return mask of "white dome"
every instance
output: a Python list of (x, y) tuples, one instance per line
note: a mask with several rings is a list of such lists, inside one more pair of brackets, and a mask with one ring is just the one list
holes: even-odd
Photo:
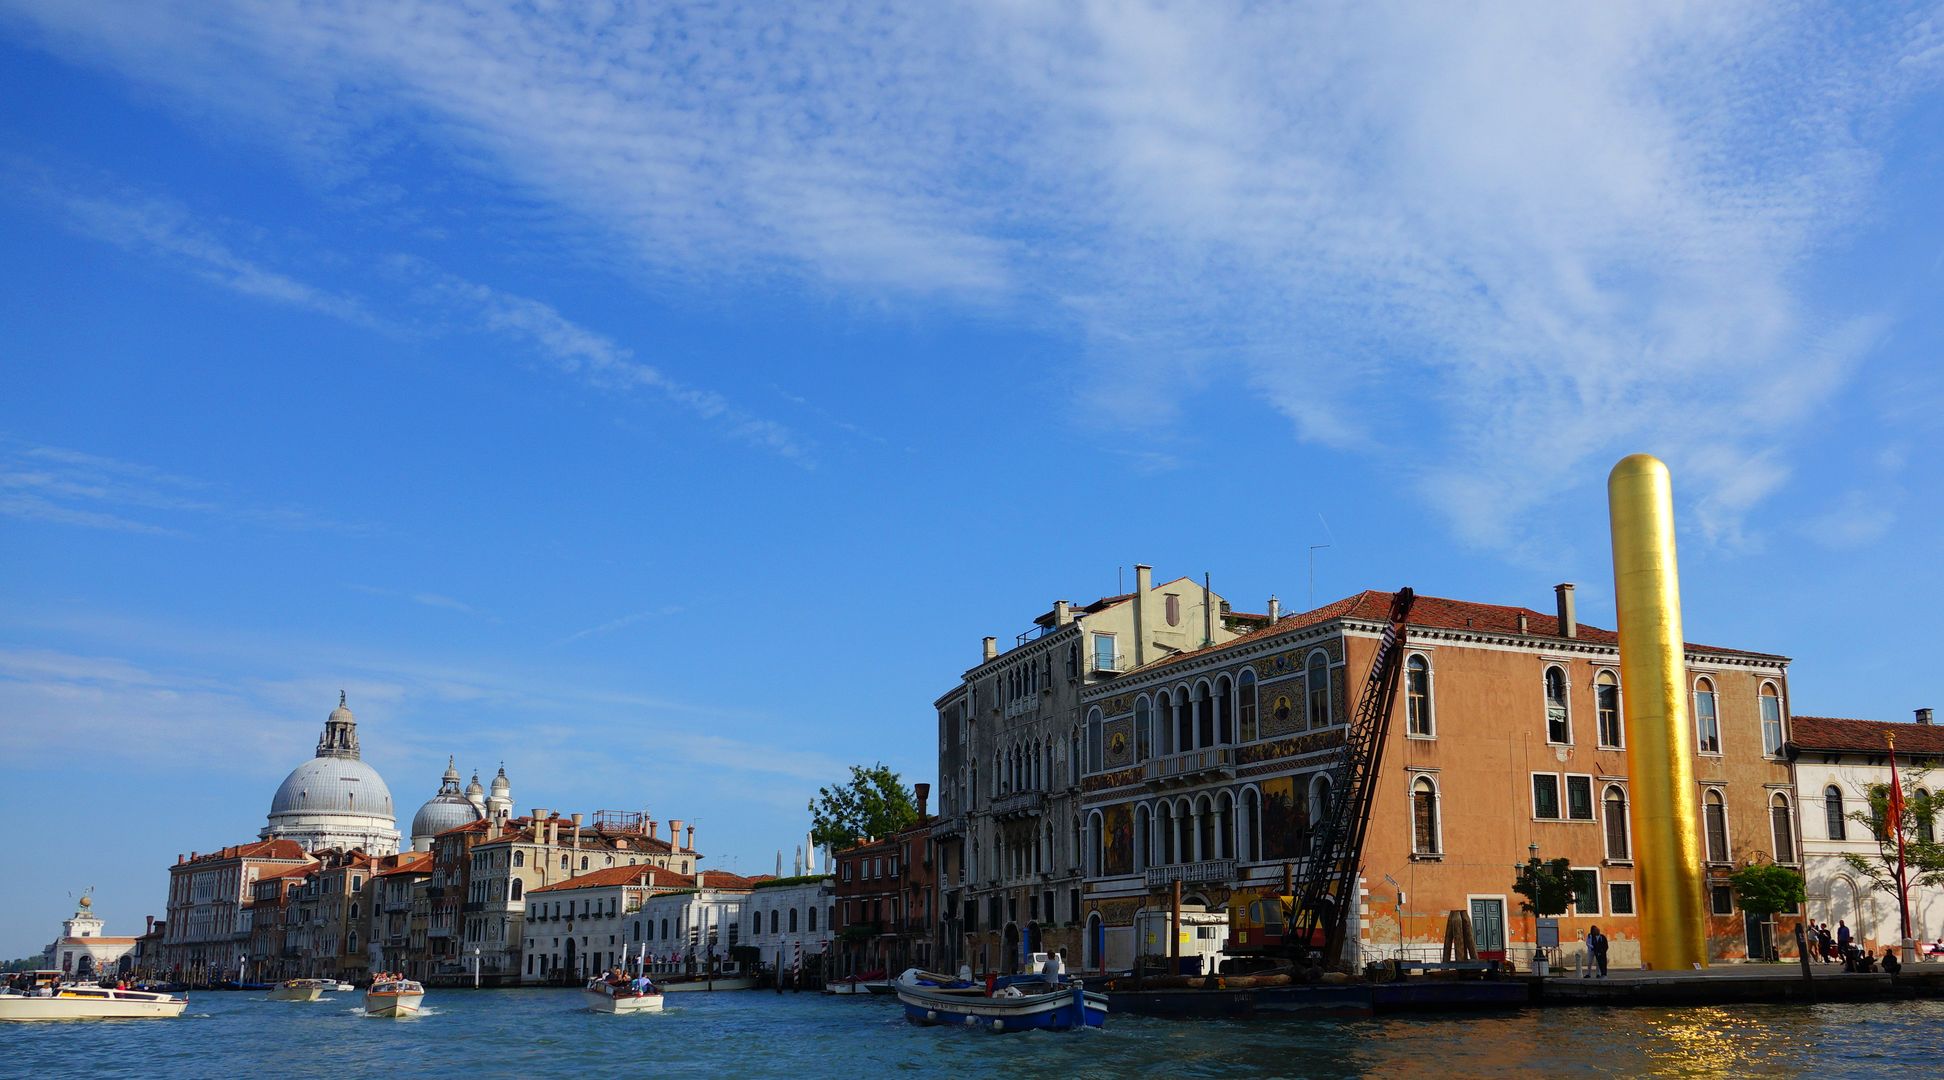
[(275, 794), (270, 812), (272, 820), (282, 815), (320, 813), (381, 817), (389, 825), (395, 818), (390, 791), (376, 770), (358, 758), (316, 757), (302, 763), (288, 775)]
[(432, 839), (444, 832), (480, 819), (478, 808), (462, 794), (459, 784), (459, 774), (454, 763), (450, 761), (438, 793), (421, 806), (414, 817), (411, 829), (411, 839), (414, 850), (430, 850)]

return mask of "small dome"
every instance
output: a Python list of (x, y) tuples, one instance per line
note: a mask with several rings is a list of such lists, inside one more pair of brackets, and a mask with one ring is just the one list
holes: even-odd
[(507, 796), (510, 791), (510, 784), (502, 766), (492, 783), (491, 790), (494, 796)]
[(415, 842), (421, 838), (430, 838), (478, 819), (478, 812), (472, 804), (460, 796), (438, 795), (424, 803), (413, 818), (411, 836)]
[(274, 796), (269, 815), (273, 820), (282, 815), (325, 813), (362, 815), (385, 819), (389, 825), (394, 816), (391, 796), (385, 783), (374, 768), (357, 758), (315, 757), (302, 763), (288, 775)]
[(484, 796), (484, 789), (476, 773), (475, 773), (466, 789), (465, 794), (468, 796)]

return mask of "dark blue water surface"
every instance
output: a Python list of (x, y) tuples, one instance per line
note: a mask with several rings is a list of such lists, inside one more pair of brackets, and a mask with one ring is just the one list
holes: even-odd
[(0, 1025), (0, 1072), (7, 1078), (63, 1076), (157, 1076), (283, 1078), (499, 1077), (879, 1076), (895, 1073), (941, 1078), (1009, 1076), (1481, 1076), (1511, 1072), (1612, 1076), (1924, 1076), (1944, 1073), (1944, 1002), (1827, 1006), (1759, 1006), (1683, 1009), (1566, 1009), (1401, 1019), (1243, 1022), (1167, 1021), (1112, 1015), (1104, 1032), (995, 1034), (907, 1025), (894, 999), (745, 992), (681, 995), (660, 1015), (608, 1016), (584, 1011), (578, 991), (431, 990), (421, 1016), (403, 1021), (364, 1018), (360, 995), (338, 994), (317, 1003), (274, 1002), (248, 992), (192, 994), (189, 1010), (178, 1020)]

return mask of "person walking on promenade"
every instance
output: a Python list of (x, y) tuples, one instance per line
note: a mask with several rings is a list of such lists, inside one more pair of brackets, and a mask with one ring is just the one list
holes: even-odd
[(1603, 934), (1597, 926), (1592, 926), (1586, 936), (1586, 940), (1596, 966), (1598, 978), (1606, 978), (1608, 973), (1608, 952), (1609, 942), (1607, 936)]
[(1836, 935), (1838, 953), (1846, 957), (1849, 953), (1852, 937), (1851, 931), (1843, 920), (1839, 919)]

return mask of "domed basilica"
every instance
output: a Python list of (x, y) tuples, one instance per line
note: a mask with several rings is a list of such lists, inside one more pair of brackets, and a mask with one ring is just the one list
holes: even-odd
[[(313, 758), (293, 769), (275, 794), (265, 828), (259, 833), (260, 839), (287, 838), (301, 843), (307, 851), (357, 848), (372, 856), (397, 854), (401, 841), (390, 791), (379, 773), (361, 759), (355, 719), (341, 692), (339, 705), (328, 715)], [(469, 788), (462, 792), (455, 760), (450, 760), (438, 792), (419, 809), (412, 822), (411, 849), (428, 851), (435, 836), (452, 828), (489, 817), (511, 817), (512, 797), (503, 766), (493, 781), (490, 797), (475, 774)]]

